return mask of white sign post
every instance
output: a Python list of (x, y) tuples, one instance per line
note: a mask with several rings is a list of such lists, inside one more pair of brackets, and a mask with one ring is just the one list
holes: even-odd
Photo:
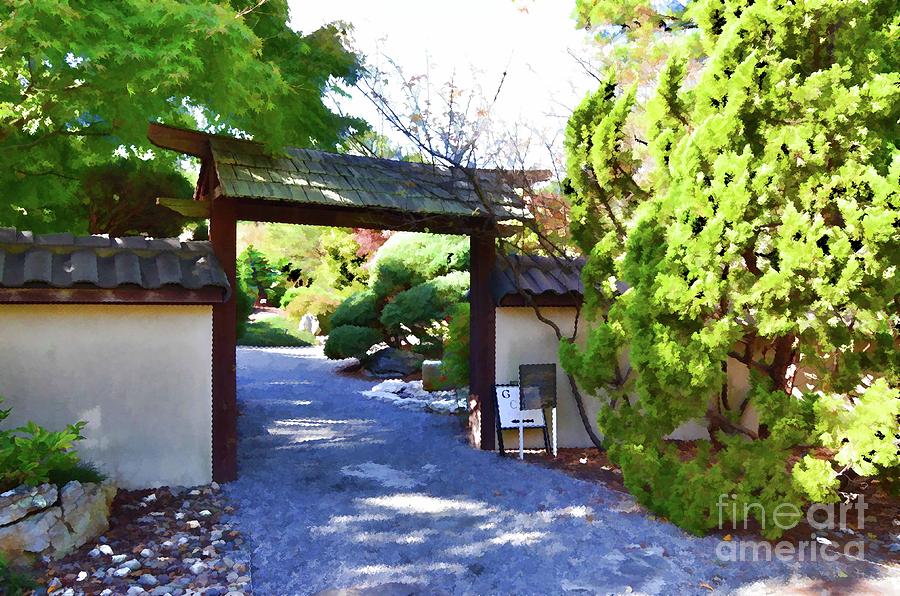
[(543, 410), (539, 409), (520, 411), (520, 390), (518, 385), (497, 385), (496, 390), (498, 409), (501, 429), (518, 429), (519, 437), (519, 458), (524, 460), (524, 428), (542, 428), (546, 426)]

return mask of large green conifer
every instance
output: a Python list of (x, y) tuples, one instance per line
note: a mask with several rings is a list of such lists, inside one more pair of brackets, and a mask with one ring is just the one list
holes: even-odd
[[(578, 107), (569, 124), (567, 144), (576, 236), (590, 257), (584, 274), (588, 307), (593, 323), (586, 347), (562, 345), (563, 362), (585, 388), (608, 394), (599, 421), (611, 454), (622, 466), (626, 484), (644, 503), (691, 530), (701, 531), (717, 524), (716, 498), (736, 493), (738, 501), (764, 503), (768, 518), (777, 503), (835, 499), (841, 469), (895, 480), (900, 472), (900, 271), (900, 45), (900, 17), (896, 0), (705, 0), (691, 4), (680, 18), (686, 31), (695, 26), (703, 57), (676, 53), (667, 62), (636, 126), (628, 121), (635, 109), (635, 86), (620, 90), (612, 76)], [(706, 418), (713, 441), (688, 456), (663, 439), (686, 420)], [(727, 389), (726, 363), (751, 370), (751, 387), (747, 396)], [(582, 18), (606, 14), (602, 2), (578, 2)], [(812, 445), (830, 448), (831, 461), (804, 456)], [(759, 413), (759, 429), (747, 423), (747, 408)], [(614, 293), (616, 279), (631, 286), (622, 296)], [(768, 536), (779, 533), (770, 520), (763, 519)], [(627, 349), (631, 368), (616, 364)], [(628, 135), (643, 130), (645, 146)]]

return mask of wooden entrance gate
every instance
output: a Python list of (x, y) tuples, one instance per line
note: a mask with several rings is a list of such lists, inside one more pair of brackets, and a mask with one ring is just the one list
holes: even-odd
[[(236, 225), (239, 220), (459, 234), (470, 236), (470, 439), (479, 449), (495, 449), (495, 312), (489, 285), (496, 255), (496, 236), (502, 231), (499, 222), (526, 216), (523, 203), (496, 171), (465, 171), (437, 166), (289, 148), (281, 155), (273, 156), (259, 143), (152, 123), (147, 136), (156, 146), (200, 158), (201, 167), (193, 200), (164, 202), (167, 206), (188, 215), (210, 219), (210, 242), (226, 273), (232, 288), (236, 288)], [(236, 300), (234, 291), (228, 301), (213, 307), (213, 478), (221, 483), (237, 478), (236, 338)]]

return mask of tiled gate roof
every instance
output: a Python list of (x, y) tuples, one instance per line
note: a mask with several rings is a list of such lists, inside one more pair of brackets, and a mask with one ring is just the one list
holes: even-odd
[(484, 170), (464, 171), (433, 164), (414, 163), (288, 147), (281, 156), (268, 155), (261, 144), (210, 135), (212, 155), (223, 196), (286, 201), (327, 206), (360, 207), (386, 209), (415, 214), (433, 214), (467, 216), (491, 215), (501, 220), (526, 216), (523, 201), (505, 181), (500, 173)]

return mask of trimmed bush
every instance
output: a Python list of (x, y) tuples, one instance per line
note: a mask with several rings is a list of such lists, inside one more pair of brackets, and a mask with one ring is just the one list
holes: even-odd
[(468, 385), (469, 377), (470, 305), (464, 301), (452, 306), (449, 311), (448, 325), (448, 333), (444, 345), (444, 353), (442, 363), (442, 370), (450, 386), (461, 387)]
[(463, 236), (420, 234), (397, 234), (389, 239), (379, 250), (374, 261), (369, 285), (379, 298), (384, 298), (439, 276), (455, 271), (467, 271), (469, 267), (469, 247), (468, 238)]
[(237, 287), (233, 290), (236, 292), (237, 312), (237, 337), (240, 338), (244, 335), (249, 321), (249, 317), (252, 312), (256, 299), (255, 292), (251, 291), (243, 281), (238, 278)]
[(333, 329), (345, 326), (370, 327), (378, 331), (380, 340), (393, 347), (411, 350), (423, 355), (439, 357), (446, 332), (445, 318), (451, 305), (464, 299), (468, 288), (469, 245), (466, 237), (426, 234), (395, 234), (381, 247), (372, 263), (368, 289), (350, 296), (337, 308), (329, 323)]
[(469, 286), (469, 272), (456, 271), (446, 275), (435, 278), (396, 295), (393, 301), (384, 306), (380, 319), (381, 323), (392, 333), (401, 333), (401, 325), (413, 331), (426, 328), (434, 322), (445, 318), (451, 306), (465, 299)]
[(381, 334), (375, 329), (368, 327), (347, 325), (333, 328), (324, 346), (324, 354), (331, 359), (340, 359), (353, 357), (360, 358), (365, 356), (369, 348), (381, 341)]
[(375, 293), (370, 290), (364, 290), (348, 297), (336, 308), (331, 318), (330, 323), (333, 328), (349, 325), (365, 327), (371, 326), (378, 321), (377, 298)]

